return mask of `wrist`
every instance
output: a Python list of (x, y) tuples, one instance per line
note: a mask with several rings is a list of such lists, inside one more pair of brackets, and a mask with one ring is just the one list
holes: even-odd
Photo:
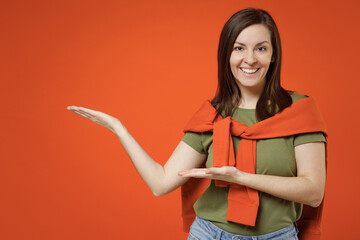
[(248, 174), (249, 175), (248, 173), (238, 170), (237, 169), (236, 179), (236, 183), (240, 185), (247, 185), (245, 184), (246, 180)]
[(117, 134), (118, 139), (119, 138), (122, 136), (127, 133), (127, 129), (119, 122), (119, 124), (115, 124), (117, 125), (113, 127), (113, 131), (116, 136)]

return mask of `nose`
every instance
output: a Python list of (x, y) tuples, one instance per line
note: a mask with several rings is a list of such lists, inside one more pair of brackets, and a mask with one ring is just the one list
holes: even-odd
[(244, 60), (247, 64), (251, 65), (255, 63), (256, 63), (257, 60), (255, 55), (253, 51), (247, 51), (247, 53), (245, 53)]

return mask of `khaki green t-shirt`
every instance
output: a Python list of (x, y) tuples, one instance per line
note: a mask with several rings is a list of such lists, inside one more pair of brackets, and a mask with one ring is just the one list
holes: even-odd
[[(260, 203), (255, 226), (253, 227), (226, 221), (228, 188), (224, 187), (216, 187), (213, 180), (211, 183), (200, 198), (194, 203), (194, 209), (197, 216), (210, 221), (221, 229), (234, 234), (250, 236), (266, 234), (288, 226), (300, 218), (302, 211), (302, 204), (278, 198), (268, 194), (259, 191), (259, 199)], [(260, 140), (257, 141), (256, 164), (256, 173), (261, 174), (292, 177), (296, 176), (297, 172), (294, 147), (301, 144), (311, 142), (325, 142), (325, 136), (321, 133), (310, 133), (306, 134)], [(213, 167), (212, 141), (213, 137), (211, 132), (199, 133), (187, 132), (182, 140), (198, 152), (207, 154), (206, 167)], [(233, 119), (249, 126), (257, 123), (255, 109), (244, 109), (238, 108), (233, 115)], [(236, 154), (241, 137), (240, 137), (233, 136), (234, 149)], [(291, 95), (294, 102), (305, 97), (295, 93)]]

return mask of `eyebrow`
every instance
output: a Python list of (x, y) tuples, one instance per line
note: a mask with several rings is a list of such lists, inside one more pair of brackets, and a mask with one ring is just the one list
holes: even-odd
[[(256, 46), (261, 45), (265, 43), (271, 44), (267, 41), (263, 41), (258, 43), (254, 46)], [(245, 46), (245, 44), (239, 42), (235, 42), (235, 44), (237, 44)]]

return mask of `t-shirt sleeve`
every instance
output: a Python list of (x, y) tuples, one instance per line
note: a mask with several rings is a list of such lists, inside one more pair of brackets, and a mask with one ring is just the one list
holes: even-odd
[(321, 132), (317, 132), (313, 133), (308, 133), (296, 135), (294, 139), (294, 146), (297, 146), (301, 144), (313, 142), (326, 142), (326, 139), (323, 133)]
[(181, 140), (187, 144), (195, 150), (200, 153), (205, 153), (205, 151), (202, 142), (202, 133), (188, 132), (186, 132), (184, 136)]

